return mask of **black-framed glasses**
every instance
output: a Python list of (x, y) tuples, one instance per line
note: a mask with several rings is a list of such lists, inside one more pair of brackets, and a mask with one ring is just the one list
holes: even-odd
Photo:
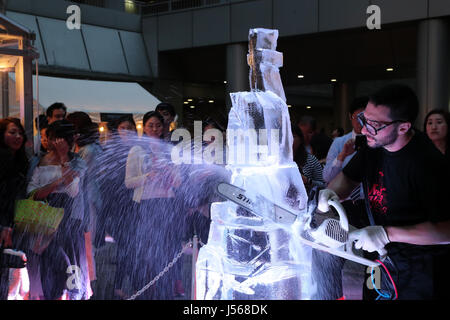
[(377, 135), (379, 131), (395, 123), (400, 123), (405, 122), (407, 121), (401, 120), (395, 120), (391, 122), (387, 122), (372, 120), (366, 119), (363, 113), (364, 112), (362, 112), (357, 115), (358, 120), (361, 125), (361, 126), (365, 126), (368, 132), (372, 135)]

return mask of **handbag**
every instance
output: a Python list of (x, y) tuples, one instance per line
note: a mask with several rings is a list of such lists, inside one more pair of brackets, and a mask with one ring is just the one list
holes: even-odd
[(22, 232), (34, 234), (49, 235), (55, 233), (64, 216), (64, 208), (56, 208), (51, 206), (46, 202), (33, 200), (34, 191), (27, 200), (25, 199), (16, 201), (14, 216), (15, 229)]

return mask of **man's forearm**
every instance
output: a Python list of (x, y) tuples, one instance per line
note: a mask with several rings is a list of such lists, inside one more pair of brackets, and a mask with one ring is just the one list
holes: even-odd
[(340, 199), (346, 199), (351, 193), (359, 184), (359, 183), (352, 180), (347, 177), (342, 173), (344, 172), (340, 172), (328, 185), (328, 189), (332, 190), (338, 195)]
[(450, 220), (443, 222), (435, 223), (427, 222), (409, 226), (400, 227), (386, 226), (385, 229), (388, 236), (390, 242), (400, 242), (419, 245), (429, 245), (446, 244), (450, 244)]

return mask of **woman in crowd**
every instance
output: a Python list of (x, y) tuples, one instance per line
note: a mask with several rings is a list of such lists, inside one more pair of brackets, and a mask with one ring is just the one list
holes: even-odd
[(129, 151), (137, 139), (137, 132), (135, 122), (131, 116), (125, 115), (116, 120), (110, 128), (111, 135), (105, 146), (105, 150), (100, 159), (102, 166), (108, 168), (107, 173), (102, 177), (100, 186), (102, 196), (104, 203), (103, 216), (100, 223), (104, 223), (106, 233), (112, 236), (117, 245), (117, 266), (114, 281), (114, 293), (117, 298), (124, 298), (126, 294), (124, 290), (124, 280), (126, 276), (131, 276), (132, 268), (132, 258), (130, 255), (129, 247), (132, 239), (130, 237), (134, 232), (133, 228), (136, 224), (136, 211), (132, 204), (133, 190), (126, 188), (124, 183), (125, 179), (126, 162)]
[[(50, 206), (64, 209), (64, 216), (56, 232), (51, 237), (40, 243), (33, 241), (27, 242), (31, 245), (26, 252), (29, 259), (27, 267), (30, 277), (30, 294), (32, 299), (44, 299), (48, 300), (63, 299), (76, 300), (89, 299), (91, 293), (88, 278), (87, 265), (84, 234), (88, 225), (88, 221), (85, 215), (82, 184), (85, 172), (85, 162), (70, 151), (73, 145), (74, 128), (72, 124), (65, 120), (59, 120), (49, 125), (47, 129), (48, 147), (48, 152), (40, 158), (35, 167), (31, 167), (31, 180), (28, 185), (27, 192), (33, 195), (33, 200), (47, 201)], [(74, 275), (73, 281), (69, 281), (71, 275)]]
[[(91, 281), (97, 281), (95, 259), (95, 253), (96, 249), (104, 245), (104, 232), (103, 225), (98, 223), (97, 221), (102, 213), (102, 209), (103, 203), (100, 191), (98, 176), (100, 169), (98, 158), (102, 151), (99, 141), (99, 129), (97, 124), (93, 123), (90, 117), (87, 113), (79, 111), (72, 113), (67, 116), (67, 120), (73, 124), (75, 130), (74, 149), (73, 151), (79, 155), (85, 162), (87, 167), (86, 175), (89, 179), (83, 187), (85, 191), (85, 205), (89, 213), (89, 227), (86, 235), (87, 243), (89, 272)], [(96, 287), (96, 282), (92, 283), (95, 295), (99, 292)]]
[[(203, 144), (203, 149), (204, 153), (203, 156), (207, 155), (211, 159), (202, 159), (207, 163), (212, 163), (218, 165), (226, 165), (226, 131), (219, 122), (209, 117), (203, 121), (203, 137), (204, 141)], [(208, 146), (215, 143), (215, 148), (211, 150), (207, 150)], [(221, 139), (216, 144), (215, 142), (216, 136)], [(219, 154), (216, 154), (216, 151), (219, 151)]]
[[(13, 118), (0, 119), (0, 254), (2, 254), (3, 248), (8, 248), (13, 247), (13, 241), (12, 237), (14, 218), (14, 208), (15, 200), (25, 198), (26, 192), (26, 175), (28, 167), (28, 160), (25, 151), (25, 144), (27, 140), (24, 129), (19, 119)], [(0, 268), (0, 300), (7, 300), (8, 288), (9, 269), (5, 268)]]
[(293, 140), (293, 148), (294, 162), (296, 162), (302, 176), (303, 182), (307, 191), (314, 186), (325, 187), (326, 185), (322, 175), (323, 170), (322, 166), (315, 156), (307, 152), (304, 144), (304, 140), (302, 131), (296, 126), (292, 126), (294, 142)]
[[(125, 186), (133, 190), (133, 200), (138, 209), (138, 215), (134, 233), (136, 237), (134, 243), (136, 247), (134, 260), (135, 266), (133, 273), (133, 289), (138, 290), (142, 288), (160, 272), (173, 258), (176, 252), (181, 250), (181, 240), (182, 234), (176, 225), (181, 221), (175, 217), (176, 212), (173, 207), (175, 193), (174, 189), (179, 186), (179, 177), (178, 172), (173, 165), (167, 165), (170, 161), (170, 153), (167, 147), (162, 141), (164, 120), (158, 112), (153, 111), (145, 114), (143, 118), (144, 136), (140, 144), (132, 147), (129, 153), (126, 165)], [(159, 279), (157, 283), (142, 294), (138, 299), (159, 299), (164, 300), (173, 299), (174, 281), (179, 278), (173, 274), (173, 267), (169, 272)]]
[(75, 129), (75, 145), (74, 152), (78, 154), (85, 162), (87, 166), (87, 175), (91, 179), (86, 187), (87, 197), (90, 213), (90, 229), (91, 235), (95, 241), (96, 246), (101, 246), (105, 240), (97, 237), (96, 227), (97, 215), (102, 211), (102, 201), (97, 178), (99, 171), (98, 157), (103, 151), (99, 143), (99, 132), (98, 125), (92, 122), (92, 121), (88, 114), (84, 112), (73, 112), (67, 116), (67, 120), (73, 124)]
[(42, 127), (40, 127), (40, 138), (41, 136), (40, 143), (41, 141), (40, 152), (42, 153), (46, 153), (48, 148), (48, 144), (47, 137), (46, 133), (48, 125), (46, 124)]
[[(203, 122), (203, 164), (199, 165), (197, 170), (192, 171), (192, 164), (185, 172), (189, 174), (185, 177), (181, 192), (187, 208), (187, 216), (186, 225), (187, 229), (186, 240), (191, 239), (196, 234), (203, 243), (207, 242), (210, 225), (210, 220), (209, 203), (205, 200), (211, 198), (211, 194), (208, 193), (204, 187), (210, 181), (217, 179), (217, 175), (222, 174), (223, 171), (216, 166), (226, 166), (226, 137), (225, 130), (217, 121), (208, 116)], [(201, 186), (202, 186), (200, 193), (193, 197), (191, 196), (193, 191), (192, 186)], [(208, 150), (214, 144), (216, 144), (215, 148)], [(215, 141), (217, 137), (221, 141)]]
[(449, 137), (449, 133), (450, 113), (446, 111), (437, 109), (429, 112), (426, 116), (424, 123), (424, 130), (429, 138), (430, 138), (438, 150), (443, 154), (444, 154), (448, 162), (450, 162)]

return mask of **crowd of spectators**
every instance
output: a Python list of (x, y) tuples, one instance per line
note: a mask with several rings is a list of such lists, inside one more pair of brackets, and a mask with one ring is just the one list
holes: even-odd
[[(117, 267), (114, 279), (114, 294), (117, 299), (126, 298), (123, 279), (129, 277), (133, 291), (141, 289), (161, 271), (195, 232), (206, 243), (209, 226), (209, 203), (212, 195), (204, 190), (196, 194), (191, 188), (212, 176), (209, 170), (194, 176), (185, 167), (170, 165), (171, 149), (175, 143), (171, 140), (176, 112), (170, 103), (162, 103), (143, 116), (143, 135), (139, 138), (134, 117), (122, 116), (110, 124), (107, 142), (100, 142), (99, 126), (84, 112), (68, 113), (64, 103), (54, 103), (36, 121), (40, 135), (40, 150), (31, 157), (27, 157), (25, 146), (27, 139), (23, 126), (17, 118), (0, 119), (0, 248), (13, 247), (24, 251), (28, 259), (27, 269), (31, 288), (27, 299), (45, 300), (64, 299), (88, 299), (95, 295), (96, 281), (101, 275), (96, 274), (96, 251), (105, 245), (105, 237), (111, 236), (117, 244)], [(334, 187), (343, 174), (343, 170), (359, 152), (360, 148), (375, 141), (379, 131), (391, 125), (396, 128), (405, 123), (413, 123), (414, 118), (396, 120), (393, 111), (382, 121), (372, 121), (364, 110), (375, 103), (374, 97), (359, 97), (349, 107), (347, 115), (353, 129), (346, 133), (339, 127), (329, 135), (318, 129), (314, 118), (305, 116), (292, 126), (293, 144), (293, 159), (299, 169), (303, 183), (308, 191), (312, 188), (324, 189)], [(31, 235), (14, 230), (14, 205), (16, 200), (28, 198), (45, 202), (50, 206), (64, 209), (64, 217), (56, 232), (50, 235)], [(441, 154), (447, 166), (449, 162), (449, 112), (436, 109), (427, 114), (423, 127), (425, 140)], [(159, 279), (158, 284), (143, 293), (138, 299), (173, 299), (186, 293), (181, 281), (182, 271), (177, 265)], [(363, 228), (365, 222), (357, 219), (365, 209), (365, 195), (362, 183), (351, 183), (352, 191), (338, 195), (351, 218), (351, 223)], [(203, 133), (210, 129), (219, 130), (222, 134), (204, 142), (201, 148), (207, 148), (217, 138), (226, 139), (225, 128), (211, 117), (203, 122)], [(0, 269), (0, 299), (6, 299), (8, 295), (8, 271)], [(67, 286), (67, 269), (72, 266), (79, 266), (80, 276), (76, 286)], [(379, 106), (391, 103), (380, 99)], [(391, 142), (398, 136), (392, 134)]]

